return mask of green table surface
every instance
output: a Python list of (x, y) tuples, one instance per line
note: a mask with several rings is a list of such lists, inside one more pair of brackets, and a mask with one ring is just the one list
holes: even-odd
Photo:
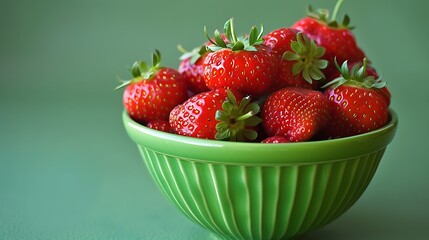
[[(266, 31), (290, 25), (304, 14), (306, 6), (334, 8), (335, 0), (313, 1), (284, 0), (280, 1), (172, 1), (168, 0), (144, 1), (59, 0), (19, 1), (5, 0), (0, 3), (0, 239), (212, 239), (210, 234), (184, 217), (161, 195), (141, 160), (136, 147), (126, 135), (121, 120), (122, 106), (121, 99), (122, 91), (114, 91), (118, 78), (127, 79), (130, 75), (127, 68), (136, 60), (149, 59), (155, 48), (162, 50), (164, 66), (178, 67), (180, 53), (175, 49), (178, 43), (190, 49), (204, 42), (203, 26), (207, 25), (208, 29), (222, 28), (228, 17), (234, 17), (238, 33), (248, 32), (252, 25), (264, 24)], [(397, 1), (348, 0), (339, 14), (349, 13), (357, 40), (386, 81), (393, 96), (391, 106), (399, 114), (399, 127), (395, 139), (389, 146), (373, 179), (366, 192), (350, 210), (333, 223), (306, 236), (302, 239), (426, 239), (429, 226), (429, 173), (429, 159), (426, 155), (429, 112), (428, 78), (426, 74), (428, 67), (428, 2), (419, 0)]]

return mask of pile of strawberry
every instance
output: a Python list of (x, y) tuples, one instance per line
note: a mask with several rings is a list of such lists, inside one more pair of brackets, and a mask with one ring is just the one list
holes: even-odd
[(223, 34), (216, 30), (211, 38), (204, 28), (208, 41), (192, 51), (183, 54), (178, 69), (160, 66), (161, 54), (157, 49), (153, 55), (152, 66), (143, 61), (136, 62), (131, 68), (133, 79), (124, 82), (118, 88), (126, 86), (123, 97), (123, 102), (126, 110), (131, 118), (151, 128), (182, 135), (200, 138), (235, 141), (257, 141), (267, 143), (294, 142), (346, 137), (371, 131), (385, 125), (388, 120), (388, 109), (390, 102), (390, 94), (385, 85), (359, 46), (349, 26), (349, 18), (346, 14), (341, 24), (335, 20), (339, 7), (343, 1), (339, 0), (331, 19), (327, 10), (309, 11), (308, 15), (290, 26), (274, 30), (264, 36), (262, 26), (259, 31), (255, 26), (245, 36), (236, 36), (232, 18), (225, 23)]

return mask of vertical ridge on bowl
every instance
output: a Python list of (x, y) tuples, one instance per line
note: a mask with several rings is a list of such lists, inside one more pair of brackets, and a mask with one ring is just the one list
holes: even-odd
[[(275, 231), (273, 235), (273, 239), (277, 239), (280, 237), (284, 236), (288, 229), (288, 224), (291, 220), (292, 211), (296, 197), (296, 187), (288, 187), (297, 184), (298, 174), (298, 166), (292, 166), (287, 168), (282, 167), (278, 167), (280, 171), (279, 182), (279, 187), (275, 190), (279, 192), (279, 198), (277, 202), (276, 211), (277, 219), (275, 227)], [(285, 201), (286, 198), (289, 201)]]
[(282, 169), (279, 167), (265, 167), (262, 168), (265, 181), (263, 181), (263, 188), (267, 194), (264, 194), (265, 198), (261, 197), (263, 202), (262, 212), (263, 218), (261, 225), (265, 231), (260, 230), (264, 233), (261, 239), (272, 239), (276, 233), (277, 213), (279, 210), (278, 205), (279, 207), (280, 188), (280, 180), (282, 173)]
[(300, 227), (300, 232), (304, 232), (310, 229), (317, 217), (319, 212), (323, 205), (323, 200), (326, 196), (326, 189), (328, 188), (329, 178), (325, 176), (330, 176), (331, 170), (331, 165), (327, 164), (321, 164), (319, 165), (314, 165), (313, 168), (314, 174), (312, 174), (312, 192), (308, 208), (305, 214), (305, 218), (302, 223)]

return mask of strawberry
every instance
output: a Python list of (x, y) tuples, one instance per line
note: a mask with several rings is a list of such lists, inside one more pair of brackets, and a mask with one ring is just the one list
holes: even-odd
[(154, 129), (160, 131), (167, 132), (171, 132), (171, 128), (169, 122), (170, 121), (162, 120), (151, 120), (146, 126), (149, 128)]
[(238, 38), (235, 34), (233, 24), (233, 19), (229, 19), (225, 25), (224, 32), (229, 41), (225, 42), (222, 38), (218, 30), (215, 31), (214, 41), (209, 37), (205, 28), (205, 35), (213, 45), (207, 47), (211, 51), (207, 56), (204, 63), (204, 77), (207, 85), (210, 89), (225, 88), (230, 88), (241, 92), (246, 95), (259, 96), (267, 93), (271, 85), (272, 79), (274, 79), (277, 71), (276, 64), (276, 57), (270, 48), (264, 45), (262, 37), (263, 31), (259, 32), (255, 26), (252, 28), (248, 37)]
[[(373, 76), (375, 80), (381, 78), (378, 74), (376, 70), (367, 63), (366, 68), (366, 75), (369, 76)], [(359, 61), (357, 62), (351, 62), (353, 63), (348, 62), (348, 66), (349, 72), (356, 72), (356, 70), (362, 67), (363, 63), (363, 61)], [(386, 100), (388, 105), (390, 105), (390, 101), (391, 95), (390, 91), (388, 90), (386, 86), (383, 87), (379, 89), (384, 94), (385, 100)], [(337, 69), (337, 74), (333, 75), (336, 78), (341, 77), (341, 71), (338, 71)]]
[(315, 90), (300, 88), (283, 88), (269, 95), (263, 106), (261, 111), (264, 128), (268, 135), (269, 136), (283, 136), (290, 142), (306, 141), (310, 139), (322, 129), (327, 123), (330, 117), (329, 100), (320, 92)]
[(332, 110), (332, 116), (331, 120), (323, 131), (321, 135), (326, 138), (337, 138), (355, 135), (371, 131), (379, 128), (385, 125), (388, 119), (388, 109), (390, 98), (386, 94), (387, 89), (384, 90), (386, 83), (379, 78), (377, 80), (374, 76), (367, 74), (367, 62), (365, 58), (361, 67), (353, 67), (349, 70), (348, 61), (344, 62), (341, 67), (335, 62), (336, 66), (342, 75), (324, 86), (328, 87), (324, 93), (329, 100)]
[(296, 29), (288, 28), (280, 28), (268, 33), (264, 38), (264, 44), (272, 48), (279, 60), (277, 77), (273, 84), (273, 89), (279, 89), (285, 87), (297, 87), (313, 89), (318, 89), (318, 81), (312, 81), (315, 80), (319, 80), (325, 77), (321, 69), (327, 68), (328, 61), (320, 59), (325, 53), (325, 49), (316, 45), (313, 40), (310, 40)]
[(161, 54), (157, 49), (153, 55), (153, 62), (151, 68), (145, 61), (138, 61), (134, 63), (131, 70), (134, 78), (123, 82), (123, 83), (115, 89), (126, 87), (126, 88), (123, 94), (123, 103), (126, 110), (130, 117), (136, 121), (144, 124), (154, 120), (168, 120), (169, 114), (174, 107), (187, 99), (187, 90), (186, 83), (181, 74), (174, 69), (160, 66)]
[(286, 137), (282, 136), (271, 136), (273, 137), (269, 137), (262, 140), (261, 143), (288, 143), (289, 141)]
[(187, 83), (189, 89), (192, 93), (196, 94), (202, 92), (208, 91), (210, 89), (206, 85), (204, 79), (203, 70), (203, 66), (204, 60), (208, 53), (205, 45), (201, 47), (193, 49), (192, 51), (188, 52), (179, 45), (179, 50), (183, 52), (183, 54), (180, 58), (181, 61), (178, 70), (184, 77)]
[(235, 90), (222, 88), (217, 89), (201, 93), (194, 96), (189, 99), (182, 104), (177, 106), (171, 111), (169, 121), (174, 132), (181, 135), (207, 139), (211, 139), (235, 141), (242, 141), (255, 140), (257, 136), (256, 126), (261, 122), (260, 118), (255, 115), (259, 112), (259, 105), (255, 103), (251, 103), (248, 96), (243, 98), (241, 94)]
[(330, 63), (325, 72), (328, 80), (330, 80), (330, 74), (336, 73), (334, 58), (336, 57), (338, 61), (342, 62), (346, 60), (351, 62), (360, 61), (365, 57), (364, 53), (358, 46), (354, 35), (351, 30), (354, 29), (349, 26), (350, 20), (349, 16), (345, 15), (342, 22), (338, 23), (336, 20), (337, 14), (343, 0), (338, 0), (331, 19), (329, 19), (329, 11), (325, 9), (319, 9), (315, 14), (309, 6), (309, 13), (307, 17), (300, 19), (292, 25), (292, 27), (304, 33), (311, 39), (315, 40), (317, 44), (325, 48), (326, 52), (325, 57)]

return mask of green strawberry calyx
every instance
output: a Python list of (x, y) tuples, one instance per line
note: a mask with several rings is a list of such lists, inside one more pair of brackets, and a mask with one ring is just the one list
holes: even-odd
[(190, 59), (190, 63), (195, 64), (195, 62), (199, 60), (203, 55), (207, 53), (207, 47), (204, 45), (200, 47), (195, 48), (190, 51), (185, 50), (182, 45), (178, 45), (178, 50), (183, 53), (182, 54), (179, 59), (183, 61), (183, 60)]
[(119, 89), (124, 87), (135, 81), (148, 80), (161, 68), (160, 63), (161, 59), (161, 55), (160, 51), (156, 49), (154, 53), (152, 55), (152, 66), (150, 66), (147, 62), (143, 61), (135, 61), (131, 68), (131, 72), (133, 77), (133, 79), (129, 80), (121, 80), (122, 83), (114, 89)]
[(246, 50), (247, 51), (255, 51), (257, 50), (255, 46), (262, 44), (264, 40), (262, 39), (263, 32), (263, 28), (262, 24), (260, 32), (255, 25), (252, 27), (248, 36), (246, 37), (237, 37), (234, 28), (233, 18), (230, 18), (224, 25), (224, 36), (229, 41), (225, 42), (218, 30), (215, 30), (214, 35), (214, 40), (209, 36), (206, 27), (204, 27), (204, 32), (207, 38), (212, 44), (206, 47), (213, 52), (223, 49), (230, 49), (234, 51)]
[(258, 104), (254, 102), (251, 102), (250, 96), (245, 97), (238, 103), (236, 98), (232, 92), (228, 88), (227, 93), (227, 97), (225, 101), (222, 105), (222, 110), (216, 111), (215, 117), (218, 122), (216, 126), (217, 134), (216, 132), (215, 138), (216, 140), (243, 141), (255, 140), (259, 134), (253, 129), (248, 127), (255, 127), (262, 122), (261, 118), (255, 115), (259, 113), (260, 109)]
[(343, 0), (338, 0), (334, 8), (334, 9), (333, 13), (330, 19), (330, 14), (329, 10), (325, 9), (317, 9), (316, 12), (313, 11), (312, 6), (308, 6), (307, 11), (307, 16), (318, 20), (325, 23), (327, 25), (334, 28), (343, 28), (351, 30), (355, 28), (350, 26), (349, 27), (350, 22), (350, 18), (346, 13), (343, 18), (343, 19), (340, 23), (336, 20), (339, 10), (340, 9), (343, 2)]
[(355, 64), (349, 71), (348, 62), (346, 59), (340, 67), (335, 57), (334, 62), (336, 67), (341, 74), (341, 76), (332, 80), (323, 86), (321, 87), (324, 88), (331, 86), (334, 89), (344, 84), (349, 85), (366, 88), (370, 89), (371, 88), (375, 88), (380, 89), (386, 86), (386, 82), (381, 78), (383, 77), (378, 77), (377, 79), (373, 76), (367, 74), (367, 59), (365, 58), (363, 59), (362, 64)]
[(326, 77), (320, 69), (325, 69), (328, 65), (328, 61), (324, 59), (320, 59), (325, 53), (325, 48), (317, 45), (314, 40), (311, 40), (303, 34), (299, 32), (296, 37), (297, 41), (292, 41), (290, 46), (293, 51), (286, 51), (283, 55), (283, 59), (290, 61), (297, 61), (292, 67), (292, 72), (294, 76), (301, 73), (304, 79), (311, 84), (313, 80), (319, 80)]

